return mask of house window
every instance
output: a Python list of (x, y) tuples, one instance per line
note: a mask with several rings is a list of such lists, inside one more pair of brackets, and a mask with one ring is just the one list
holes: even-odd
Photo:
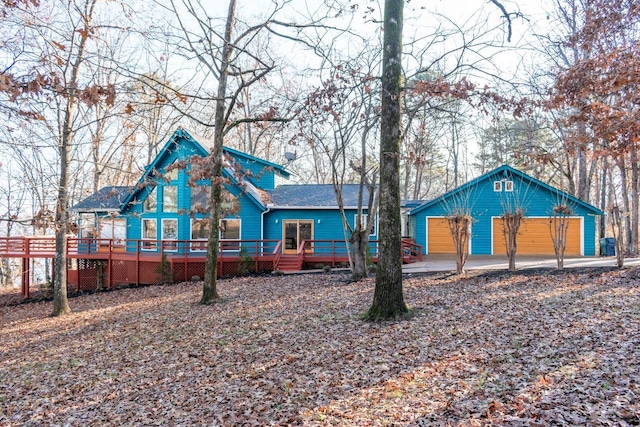
[[(234, 218), (227, 218), (220, 221), (219, 237), (221, 242), (221, 247), (225, 250), (238, 250), (241, 233), (241, 220)], [(203, 219), (197, 220), (193, 219), (191, 223), (191, 251), (202, 251), (206, 250), (206, 245), (209, 235), (209, 223), (208, 219)]]
[(494, 191), (497, 192), (501, 192), (502, 190), (502, 181), (494, 181), (493, 185), (494, 187)]
[(206, 251), (207, 243), (209, 235), (209, 223), (208, 219), (193, 219), (191, 222), (191, 251)]
[(239, 244), (238, 240), (240, 239), (241, 233), (240, 227), (241, 221), (240, 219), (233, 219), (229, 218), (227, 219), (222, 219), (220, 225), (220, 232), (221, 248), (224, 250), (239, 250)]
[(513, 181), (505, 181), (505, 191), (508, 192), (513, 192), (514, 190), (514, 185)]
[[(377, 234), (377, 225), (375, 219), (370, 232), (372, 236)], [(362, 224), (363, 228), (367, 226), (368, 216), (367, 214), (362, 214)], [(354, 227), (357, 222), (357, 218), (358, 216), (356, 213), (354, 216)]]
[(170, 242), (177, 240), (178, 234), (178, 219), (162, 219), (162, 234), (163, 246), (165, 250), (171, 250), (169, 251), (177, 250), (177, 242)]
[(236, 197), (232, 195), (229, 191), (223, 189), (221, 195), (221, 208), (222, 216), (225, 217), (238, 215), (240, 211), (240, 203)]
[(210, 194), (210, 187), (206, 185), (199, 185), (191, 188), (191, 210), (195, 213), (207, 213), (209, 208)]
[(142, 250), (157, 250), (157, 221), (154, 219), (142, 219)]
[(241, 219), (222, 219), (220, 226), (220, 239), (229, 240), (234, 240), (232, 239), (239, 240), (240, 238), (240, 227)]
[(156, 187), (153, 187), (149, 192), (146, 199), (144, 200), (143, 207), (143, 212), (156, 212), (157, 210), (157, 194)]
[(163, 186), (163, 212), (177, 212), (177, 186)]
[(165, 181), (169, 182), (176, 181), (178, 178), (178, 170), (176, 167), (165, 173), (164, 176)]
[(102, 246), (109, 246), (109, 239), (113, 239), (113, 246), (124, 246), (126, 237), (126, 219), (117, 218), (98, 218), (98, 230), (99, 244)]

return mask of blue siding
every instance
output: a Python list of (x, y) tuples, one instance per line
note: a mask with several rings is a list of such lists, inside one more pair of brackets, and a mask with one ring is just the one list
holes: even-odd
[[(313, 227), (314, 239), (319, 240), (344, 240), (345, 236), (342, 218), (338, 209), (310, 209), (279, 209), (268, 212), (265, 216), (265, 239), (272, 239), (281, 240), (283, 236), (283, 221), (288, 220), (313, 220)], [(357, 211), (354, 209), (346, 210), (347, 219), (353, 227), (354, 217)], [(376, 238), (375, 234), (372, 239)]]
[(275, 188), (275, 173), (273, 169), (260, 162), (247, 159), (236, 158), (235, 160), (239, 163), (250, 182), (259, 187), (266, 190), (271, 190)]
[[(191, 193), (192, 187), (188, 186), (189, 175), (187, 170), (179, 170), (177, 180), (168, 183), (161, 179), (157, 180), (156, 192), (158, 199), (157, 212), (142, 212), (142, 203), (148, 195), (148, 190), (144, 189), (138, 192), (135, 198), (124, 209), (122, 215), (127, 217), (127, 239), (142, 239), (142, 219), (155, 219), (157, 223), (157, 239), (161, 239), (162, 229), (162, 219), (178, 219), (178, 240), (189, 240), (191, 236)], [(248, 194), (243, 193), (241, 189), (234, 185), (225, 185), (225, 188), (238, 198), (240, 205), (240, 211), (238, 216), (241, 220), (241, 239), (261, 239), (261, 210)], [(178, 159), (183, 159), (199, 153), (199, 149), (192, 141), (181, 139), (178, 145), (169, 145), (163, 153), (154, 163), (154, 168), (163, 173), (166, 167)], [(164, 207), (162, 201), (164, 190), (166, 185), (173, 185), (177, 187), (177, 212), (164, 212)], [(199, 213), (197, 217), (203, 217)]]

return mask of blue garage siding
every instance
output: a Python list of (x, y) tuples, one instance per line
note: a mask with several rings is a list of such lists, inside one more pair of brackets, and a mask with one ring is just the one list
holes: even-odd
[[(511, 211), (518, 207), (522, 208), (526, 217), (552, 217), (554, 205), (562, 204), (571, 206), (575, 216), (583, 217), (583, 229), (582, 242), (585, 255), (595, 255), (596, 233), (596, 215), (604, 214), (596, 208), (508, 166), (503, 166), (413, 210), (409, 215), (414, 218), (416, 242), (426, 249), (427, 217), (440, 217), (449, 215), (460, 210), (470, 213), (474, 220), (472, 227), (471, 255), (490, 255), (492, 251), (492, 218), (501, 216), (505, 211)], [(508, 181), (512, 191), (506, 191)]]

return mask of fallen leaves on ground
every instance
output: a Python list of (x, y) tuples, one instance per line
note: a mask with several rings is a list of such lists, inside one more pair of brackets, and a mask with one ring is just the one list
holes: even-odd
[(72, 298), (73, 314), (60, 318), (50, 318), (51, 305), (47, 302), (0, 307), (0, 425), (32, 425), (384, 425), (407, 426), (446, 425), (640, 425), (640, 294), (637, 269), (617, 271), (549, 271), (483, 274), (466, 278), (439, 274), (405, 279), (405, 298), (414, 311), (410, 319), (366, 324), (358, 318), (372, 301), (373, 279), (351, 284), (343, 274), (320, 274), (235, 278), (218, 282), (223, 301), (210, 306), (198, 305), (202, 284), (194, 283), (119, 290)]

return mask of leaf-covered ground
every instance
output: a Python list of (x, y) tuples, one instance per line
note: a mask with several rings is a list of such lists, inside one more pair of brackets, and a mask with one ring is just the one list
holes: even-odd
[(454, 276), (434, 275), (406, 279), (405, 296), (415, 315), (408, 320), (364, 324), (359, 318), (372, 300), (373, 280), (350, 285), (342, 274), (239, 278), (220, 281), (219, 289), (225, 300), (212, 306), (199, 306), (200, 284), (193, 283), (122, 290), (78, 297), (70, 301), (74, 313), (64, 318), (50, 318), (51, 302), (0, 307), (0, 425), (186, 425), (391, 425), (400, 426), (455, 425), (638, 425), (640, 421), (640, 272), (632, 269), (617, 272), (593, 271), (491, 273), (460, 280)]

